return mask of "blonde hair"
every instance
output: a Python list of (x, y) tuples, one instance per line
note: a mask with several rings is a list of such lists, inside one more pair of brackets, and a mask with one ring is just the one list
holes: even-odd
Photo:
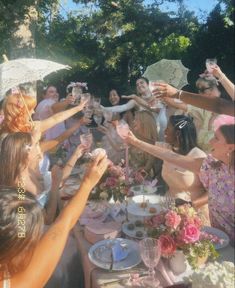
[(30, 122), (29, 118), (28, 111), (30, 111), (36, 107), (36, 99), (33, 97), (27, 95), (15, 94), (9, 94), (5, 99), (3, 103), (4, 120), (3, 121), (1, 127), (0, 133), (24, 132), (28, 132), (32, 131), (32, 122)]
[(143, 111), (139, 111), (135, 113), (135, 120), (138, 120), (139, 122), (140, 127), (139, 131), (134, 131), (135, 136), (141, 140), (142, 140), (151, 144), (155, 144), (155, 141), (156, 143), (158, 137), (156, 123), (154, 117), (151, 112), (144, 110)]

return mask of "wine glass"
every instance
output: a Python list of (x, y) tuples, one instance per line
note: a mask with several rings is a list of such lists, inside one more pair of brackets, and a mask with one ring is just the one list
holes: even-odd
[(125, 138), (128, 136), (129, 130), (130, 132), (129, 126), (126, 121), (122, 120), (120, 120), (117, 125), (116, 128), (118, 134), (121, 138)]
[(87, 118), (91, 118), (93, 114), (93, 110), (91, 106), (85, 106), (83, 112), (84, 112), (84, 116)]
[[(153, 108), (163, 108), (163, 104), (161, 100), (157, 99), (154, 98), (156, 97), (151, 97), (148, 102), (149, 102), (149, 103), (152, 109)], [(166, 82), (162, 80), (159, 80), (155, 81), (149, 81), (149, 89), (152, 94), (153, 90), (157, 89), (157, 83), (164, 83)]]
[[(93, 139), (92, 134), (88, 128), (88, 131), (85, 133), (80, 135), (80, 138), (81, 144), (85, 146), (88, 151), (89, 151), (92, 145)], [(85, 153), (84, 155), (86, 158), (89, 154), (90, 153)]]
[(91, 94), (89, 93), (85, 93), (81, 94), (81, 101), (83, 101), (87, 100), (86, 106), (84, 107), (88, 107), (90, 103), (91, 99)]
[(93, 105), (95, 109), (99, 108), (100, 106), (101, 100), (102, 99), (98, 97), (94, 97), (93, 100)]
[(105, 123), (103, 124), (106, 124), (110, 122), (111, 122), (112, 118), (112, 114), (113, 115), (111, 111), (104, 110), (103, 113), (105, 119)]
[(207, 71), (210, 73), (212, 73), (214, 67), (215, 68), (217, 64), (217, 59), (215, 58), (209, 58), (205, 60), (207, 61), (205, 62)]
[(155, 277), (155, 273), (154, 269), (157, 265), (160, 259), (161, 255), (161, 250), (160, 241), (156, 239), (152, 238), (145, 238), (139, 242), (140, 250), (141, 257), (144, 263), (149, 269), (148, 271), (149, 275), (144, 277), (142, 277), (142, 284), (146, 287), (158, 287), (160, 283), (159, 282)]
[(103, 114), (101, 109), (96, 109), (94, 112), (93, 118), (97, 125), (101, 125), (103, 117)]
[(74, 103), (75, 104), (77, 104), (80, 98), (82, 93), (82, 89), (78, 86), (74, 86), (72, 89), (72, 97), (73, 95), (76, 99)]

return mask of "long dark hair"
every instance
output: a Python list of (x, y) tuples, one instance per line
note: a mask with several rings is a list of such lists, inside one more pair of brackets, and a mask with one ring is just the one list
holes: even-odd
[(2, 277), (4, 273), (8, 271), (11, 277), (16, 273), (23, 271), (28, 266), (35, 248), (41, 236), (44, 222), (42, 210), (34, 195), (25, 191), (23, 200), (19, 200), (19, 194), (17, 188), (7, 187), (0, 186), (0, 277)]
[(193, 148), (197, 146), (197, 137), (196, 128), (192, 118), (184, 115), (171, 115), (169, 119), (170, 122), (173, 126), (176, 132), (177, 130), (178, 132), (179, 149), (177, 152), (182, 155), (187, 155)]

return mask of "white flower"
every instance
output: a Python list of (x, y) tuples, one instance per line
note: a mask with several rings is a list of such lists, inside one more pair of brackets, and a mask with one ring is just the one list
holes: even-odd
[(217, 262), (212, 262), (214, 263), (210, 263), (204, 267), (193, 272), (193, 274), (186, 280), (188, 280), (193, 283), (192, 284), (192, 288), (234, 288), (235, 278), (235, 271), (234, 264), (231, 262), (222, 262), (221, 264)]

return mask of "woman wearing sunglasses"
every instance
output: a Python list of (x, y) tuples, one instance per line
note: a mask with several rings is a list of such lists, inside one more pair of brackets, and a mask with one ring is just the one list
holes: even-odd
[[(183, 102), (179, 103), (175, 103), (173, 99), (168, 98), (164, 98), (165, 102), (170, 106), (174, 106), (174, 107), (182, 110), (189, 116), (193, 118), (196, 127), (198, 139), (198, 145), (203, 151), (208, 152), (210, 151), (210, 147), (208, 143), (214, 134), (212, 125), (213, 121), (217, 116), (217, 114), (194, 106)], [(212, 99), (219, 98), (222, 94), (218, 88), (218, 83), (215, 77), (207, 74), (201, 74), (196, 83), (196, 88), (200, 94)]]

